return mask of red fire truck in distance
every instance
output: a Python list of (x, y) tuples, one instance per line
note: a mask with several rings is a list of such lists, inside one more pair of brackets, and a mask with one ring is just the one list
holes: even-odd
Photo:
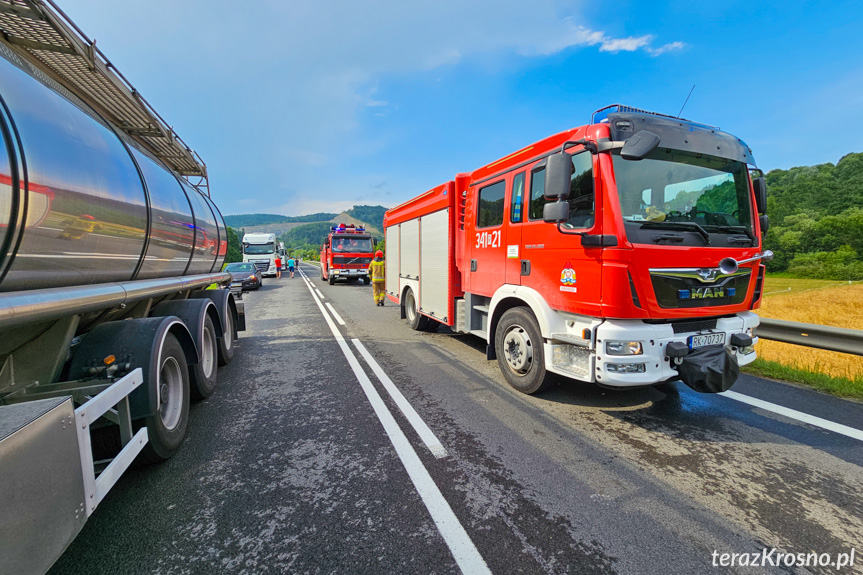
[(365, 284), (369, 284), (368, 267), (373, 258), (374, 250), (374, 241), (371, 235), (365, 232), (364, 227), (341, 223), (337, 226), (333, 226), (330, 233), (322, 246), (320, 255), (321, 267), (321, 279), (333, 285), (336, 280), (342, 279), (347, 280), (362, 279)]
[(765, 183), (745, 142), (716, 128), (616, 104), (595, 112), (589, 124), (554, 135), (472, 172), (463, 174), (385, 213), (386, 291), (415, 330), (441, 324), (485, 338), (488, 359), (496, 359), (505, 378), (515, 389), (531, 394), (548, 386), (547, 371), (608, 387), (630, 388), (679, 379), (700, 392), (726, 391), (737, 378), (739, 367), (753, 361), (756, 328), (766, 262), (773, 253), (761, 250), (761, 236), (767, 228)]

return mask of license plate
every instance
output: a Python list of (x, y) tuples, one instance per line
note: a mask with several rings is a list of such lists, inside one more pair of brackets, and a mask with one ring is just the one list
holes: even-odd
[(716, 333), (691, 336), (688, 339), (688, 345), (690, 349), (693, 349), (706, 346), (717, 345), (725, 345), (726, 333), (722, 332), (720, 333)]

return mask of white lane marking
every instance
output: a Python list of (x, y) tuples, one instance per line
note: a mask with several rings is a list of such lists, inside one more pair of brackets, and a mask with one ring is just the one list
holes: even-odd
[(388, 376), (361, 342), (357, 339), (351, 339), (352, 343), (357, 347), (363, 357), (406, 418), (428, 448), (436, 458), (442, 458), (448, 455), (446, 450), (439, 440)]
[(325, 298), (321, 292), (316, 288), (314, 288), (314, 290), (318, 296), (322, 299), (326, 299)]
[(732, 391), (726, 391), (718, 394), (734, 400), (799, 421), (859, 440), (863, 441), (863, 431), (798, 411), (745, 395)]
[(328, 301), (325, 305), (329, 310), (338, 323), (342, 326), (346, 325), (344, 321), (329, 302)]
[(419, 458), (408, 440), (361, 367), (358, 360), (335, 325), (321, 302), (310, 288), (313, 298), (346, 358), (410, 478), (460, 569), (465, 574), (486, 574), (491, 575), (491, 571)]

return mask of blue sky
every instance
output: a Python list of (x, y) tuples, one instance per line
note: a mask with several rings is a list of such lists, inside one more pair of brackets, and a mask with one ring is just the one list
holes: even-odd
[(682, 117), (719, 126), (748, 142), (762, 170), (837, 161), (845, 153), (863, 151), (863, 8), (859, 2), (653, 2), (473, 1), (322, 1), (126, 0), (106, 6), (103, 0), (59, 0), (59, 4), (208, 165), (212, 196), (225, 214), (256, 213), (301, 214), (345, 209), (355, 204), (395, 205), (465, 171), (470, 171), (551, 134), (589, 122), (592, 110), (616, 102), (676, 115), (694, 84), (695, 88)]

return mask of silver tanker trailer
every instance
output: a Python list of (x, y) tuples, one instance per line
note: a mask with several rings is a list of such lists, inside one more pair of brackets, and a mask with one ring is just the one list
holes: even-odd
[(218, 208), (211, 202), (205, 164), (185, 145), (84, 34), (49, 0), (0, 1), (0, 284), (0, 573), (44, 573), (67, 547), (110, 488), (135, 459), (152, 462), (171, 457), (186, 436), (190, 399), (202, 399), (214, 392), (218, 366), (232, 361), (237, 332), (244, 329), (244, 309), (227, 288), (231, 275), (220, 272), (227, 249), (226, 227)]

